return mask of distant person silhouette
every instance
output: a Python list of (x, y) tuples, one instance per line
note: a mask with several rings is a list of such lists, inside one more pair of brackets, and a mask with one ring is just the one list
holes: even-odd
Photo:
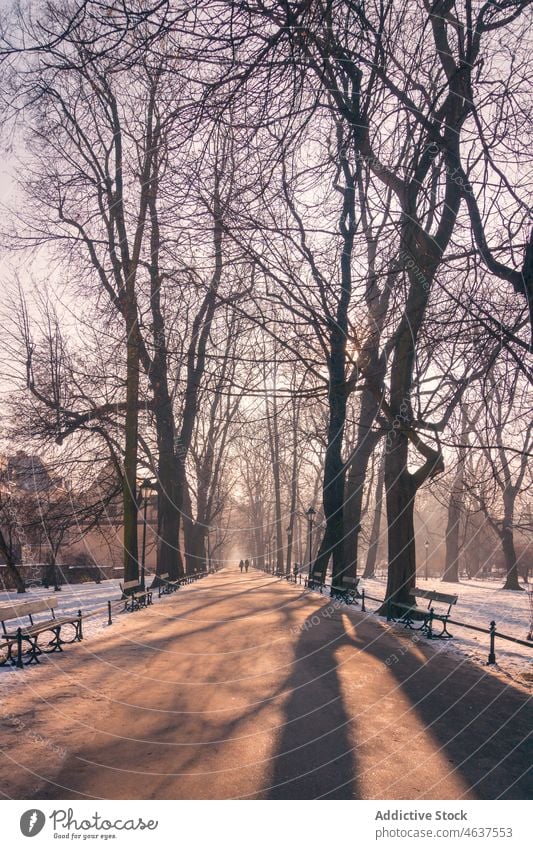
[(245, 561), (245, 571), (247, 574), (249, 567), (249, 561), (247, 558)]
[(245, 565), (243, 560), (241, 559), (239, 563), (239, 567), (241, 574), (243, 571), (243, 569)]

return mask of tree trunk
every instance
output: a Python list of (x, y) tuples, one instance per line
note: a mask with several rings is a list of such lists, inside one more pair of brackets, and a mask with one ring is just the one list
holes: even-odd
[(376, 492), (375, 496), (376, 500), (370, 538), (369, 546), (363, 578), (374, 578), (375, 574), (375, 568), (379, 543), (379, 538), (381, 522), (383, 492), (384, 486), (385, 460), (383, 456), (380, 462), (379, 470), (376, 485)]
[[(388, 529), (388, 576), (386, 598), (380, 612), (386, 613), (388, 604), (409, 603), (416, 578), (416, 551), (414, 531), (414, 511), (416, 492), (424, 481), (444, 470), (444, 464), (441, 452), (425, 445), (412, 428), (411, 396), (417, 339), (423, 322), (432, 282), (443, 247), (448, 242), (460, 203), (456, 185), (451, 194), (446, 195), (449, 205), (439, 228), (441, 240), (431, 238), (406, 216), (404, 229), (402, 234), (407, 256), (410, 260), (408, 266), (409, 288), (403, 315), (397, 330), (390, 380), (390, 428), (387, 436), (385, 454), (385, 477)], [(408, 470), (410, 440), (416, 446), (416, 450), (425, 458), (425, 463), (412, 474)], [(451, 182), (447, 178), (447, 190)]]
[(388, 437), (385, 459), (385, 478), (388, 530), (388, 576), (385, 603), (380, 612), (387, 615), (389, 601), (394, 614), (394, 603), (408, 603), (412, 600), (411, 592), (415, 585), (416, 573), (416, 556), (414, 526), (414, 509), (416, 490), (412, 476), (407, 469), (408, 445), (407, 436), (395, 429)]
[(168, 574), (170, 580), (175, 580), (183, 575), (183, 570), (179, 548), (180, 513), (177, 501), (176, 485), (177, 481), (176, 466), (177, 462), (174, 451), (174, 424), (170, 398), (162, 400), (161, 405), (156, 404), (156, 420), (158, 447), (158, 549), (156, 575)]
[(329, 381), (328, 392), (329, 414), (327, 444), (324, 466), (323, 491), (323, 503), (326, 528), (313, 571), (320, 571), (324, 581), (330, 557), (332, 558), (332, 583), (340, 583), (346, 567), (344, 555), (344, 524), (345, 466), (342, 455), (349, 387), (346, 378), (346, 350), (348, 335), (348, 313), (352, 292), (352, 256), (356, 229), (355, 214), (355, 179), (344, 153), (340, 151), (340, 166), (344, 177), (343, 206), (339, 227), (342, 238), (342, 251), (340, 259), (340, 271), (341, 287), (335, 315), (330, 317), (328, 377)]
[[(186, 460), (190, 448), (198, 410), (200, 385), (205, 370), (206, 350), (217, 301), (217, 293), (222, 275), (222, 215), (219, 192), (220, 174), (215, 175), (213, 234), (215, 258), (215, 268), (211, 282), (193, 322), (191, 338), (187, 353), (187, 379), (180, 432), (175, 442), (175, 506), (183, 516), (185, 540), (191, 531), (189, 523), (193, 521), (191, 511), (192, 507), (188, 490), (186, 471)], [(185, 548), (185, 568), (188, 574), (194, 569), (194, 551), (189, 551), (186, 541)], [(205, 550), (203, 557), (205, 562)]]
[(512, 514), (504, 519), (501, 535), (502, 546), (505, 558), (506, 570), (507, 574), (505, 583), (503, 587), (504, 590), (524, 590), (519, 582), (518, 567), (514, 543), (513, 522)]
[(137, 484), (138, 426), (139, 353), (137, 307), (133, 287), (129, 283), (127, 287), (125, 317), (127, 341), (127, 373), (125, 439), (123, 496), (124, 526), (124, 582), (139, 581), (138, 542), (138, 507)]
[(461, 519), (464, 511), (464, 473), (466, 457), (466, 450), (465, 443), (468, 438), (468, 425), (465, 413), (463, 412), (462, 420), (461, 445), (459, 449), (457, 471), (453, 481), (448, 507), (448, 515), (446, 533), (446, 552), (445, 569), (442, 577), (442, 581), (457, 583), (459, 579), (460, 543)]
[(14, 562), (11, 562), (9, 558), (5, 558), (6, 560), (7, 571), (14, 583), (18, 594), (26, 593), (25, 583), (17, 567)]
[[(4, 557), (8, 572), (14, 583), (18, 593), (26, 593), (25, 583), (15, 563), (16, 553), (17, 549), (21, 550), (21, 546), (13, 540), (12, 533), (8, 531), (4, 532), (0, 526), (0, 551)], [(23, 556), (19, 555), (21, 561)]]
[(282, 523), (281, 500), (280, 460), (279, 431), (278, 422), (277, 401), (275, 388), (276, 376), (276, 371), (274, 371), (274, 382), (273, 399), (271, 411), (268, 402), (267, 388), (265, 383), (266, 407), (270, 454), (271, 459), (274, 487), (274, 502), (276, 549), (276, 572), (282, 575), (284, 567), (283, 546), (283, 534)]
[(414, 507), (416, 488), (413, 477), (408, 470), (409, 442), (406, 430), (410, 425), (412, 417), (410, 401), (417, 329), (420, 328), (428, 295), (416, 281), (411, 280), (409, 295), (397, 335), (397, 339), (391, 371), (390, 410), (391, 422), (385, 445), (385, 479), (388, 533), (388, 575), (385, 602), (380, 611), (381, 614), (394, 613), (394, 603), (408, 603), (412, 601), (411, 592), (416, 580), (416, 551), (414, 529)]
[(298, 464), (298, 430), (299, 404), (293, 398), (292, 447), (292, 456), (291, 469), (290, 492), (289, 523), (286, 564), (286, 574), (289, 575), (291, 571), (292, 559), (294, 544), (295, 524), (297, 501), (298, 477), (297, 478)]
[(343, 540), (344, 524), (343, 516), (345, 467), (342, 458), (342, 448), (346, 411), (346, 391), (343, 380), (339, 381), (336, 373), (337, 369), (333, 368), (329, 393), (330, 409), (330, 417), (328, 429), (328, 443), (326, 451), (324, 467), (323, 502), (326, 526), (323, 538), (312, 571), (320, 571), (324, 581), (330, 557), (332, 557), (332, 582), (340, 581), (344, 571), (344, 544)]
[(180, 518), (179, 497), (176, 491), (178, 476), (176, 472), (176, 465), (179, 460), (176, 456), (175, 424), (173, 406), (169, 390), (167, 336), (161, 303), (162, 279), (159, 266), (160, 236), (159, 219), (157, 205), (158, 183), (156, 166), (156, 173), (153, 180), (149, 197), (149, 209), (151, 225), (150, 247), (151, 255), (150, 275), (151, 279), (151, 304), (154, 347), (154, 354), (151, 362), (146, 361), (147, 375), (151, 385), (153, 396), (158, 449), (158, 543), (156, 575), (168, 574), (170, 580), (177, 580), (183, 573), (179, 544)]
[(465, 540), (463, 545), (465, 569), (469, 580), (479, 574), (481, 559), (481, 555), (480, 548), (477, 542), (477, 538), (480, 531), (480, 513), (468, 511), (466, 515), (465, 524)]
[(45, 577), (43, 582), (45, 587), (53, 586), (54, 591), (58, 591), (60, 588), (58, 580), (56, 563), (54, 559), (46, 568), (45, 573)]
[(448, 517), (446, 531), (446, 554), (445, 569), (442, 577), (442, 581), (455, 583), (459, 582), (459, 564), (460, 550), (459, 541), (462, 510), (462, 497), (459, 491), (455, 489), (455, 483), (450, 494), (448, 509)]
[(379, 410), (379, 403), (375, 395), (365, 387), (362, 392), (360, 417), (358, 426), (356, 448), (346, 476), (344, 514), (344, 555), (345, 559), (344, 574), (356, 577), (358, 562), (358, 545), (361, 526), (364, 487), (369, 460), (380, 438), (380, 433), (371, 430)]
[(175, 490), (174, 459), (173, 454), (169, 458), (169, 462), (165, 464), (165, 455), (160, 453), (158, 467), (158, 547), (156, 575), (168, 574), (170, 580), (175, 580), (183, 576), (183, 567), (179, 545), (180, 523), (180, 513), (177, 506), (177, 498)]
[(193, 575), (197, 570), (197, 561), (198, 547), (195, 532), (195, 522), (192, 513), (192, 504), (184, 468), (180, 466), (179, 472), (180, 476), (179, 489), (181, 496), (181, 509), (183, 528), (184, 550), (184, 571), (186, 575)]
[(16, 564), (11, 564), (7, 564), (8, 571), (16, 586), (17, 594), (21, 594), (26, 592), (25, 583), (21, 576), (19, 571), (15, 565)]
[(264, 536), (262, 527), (257, 520), (254, 524), (254, 541), (256, 553), (256, 560), (259, 569), (264, 570), (265, 566), (264, 547)]
[(184, 528), (186, 547), (186, 572), (190, 575), (196, 574), (205, 570), (206, 566), (206, 545), (207, 529), (202, 523), (187, 520), (184, 524)]

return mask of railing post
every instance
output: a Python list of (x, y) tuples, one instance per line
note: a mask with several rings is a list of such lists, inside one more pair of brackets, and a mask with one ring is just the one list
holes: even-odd
[(491, 621), (490, 626), (490, 648), (487, 665), (492, 665), (496, 663), (495, 650), (496, 621)]
[(22, 653), (22, 634), (20, 626), (17, 630), (17, 648), (18, 654), (17, 658), (16, 667), (21, 669), (23, 668)]
[(427, 636), (428, 639), (432, 639), (433, 635), (432, 632), (433, 622), (433, 618), (434, 614), (432, 608), (430, 608), (429, 615), (428, 629)]
[(111, 602), (109, 599), (107, 603), (108, 611), (108, 626), (112, 625), (112, 619), (111, 606)]
[(364, 587), (361, 592), (361, 610), (362, 612), (366, 612), (365, 605), (365, 592)]

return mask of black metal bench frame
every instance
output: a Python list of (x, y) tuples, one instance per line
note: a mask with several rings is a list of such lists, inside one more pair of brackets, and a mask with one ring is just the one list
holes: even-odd
[(137, 581), (129, 581), (119, 585), (123, 594), (125, 612), (133, 612), (146, 607), (152, 604), (152, 591), (148, 589), (143, 589)]
[(169, 594), (179, 590), (183, 586), (189, 585), (205, 577), (211, 573), (206, 570), (185, 576), (173, 580), (169, 580), (168, 573), (157, 576), (158, 582), (158, 597), (164, 594)]
[(319, 590), (322, 594), (325, 585), (322, 579), (322, 571), (314, 571), (312, 575), (308, 577), (307, 581), (307, 585), (308, 589), (313, 590)]
[(170, 594), (180, 589), (181, 583), (180, 579), (173, 580), (169, 580), (169, 573), (165, 573), (158, 576), (158, 598), (165, 594)]
[(358, 591), (358, 586), (360, 579), (352, 576), (343, 575), (341, 578), (341, 583), (336, 585), (332, 583), (330, 594), (331, 598), (342, 600), (347, 604), (358, 604), (357, 599), (361, 597)]
[[(39, 655), (64, 651), (61, 646), (83, 640), (81, 609), (75, 615), (64, 615), (57, 619), (54, 609), (58, 603), (56, 597), (0, 607), (0, 619), (2, 627), (2, 645), (6, 650), (5, 657), (0, 656), (0, 665), (4, 665), (9, 662), (20, 668), (33, 662), (39, 663)], [(15, 628), (11, 627), (6, 627), (6, 623), (15, 621), (20, 622), (21, 617), (27, 617), (30, 625), (19, 625)], [(33, 615), (45, 612), (51, 613), (51, 618), (40, 622), (34, 622)], [(70, 625), (74, 628), (74, 633), (71, 639), (65, 639), (62, 633), (63, 627)], [(46, 633), (52, 634), (52, 638), (44, 645), (39, 643), (39, 638)], [(16, 647), (16, 657), (12, 654)]]
[[(446, 627), (450, 616), (451, 607), (457, 603), (458, 599), (457, 595), (446, 594), (431, 590), (415, 588), (411, 593), (415, 598), (415, 604), (394, 603), (394, 608), (404, 609), (402, 615), (398, 618), (391, 615), (391, 605), (389, 601), (389, 611), (388, 620), (397, 620), (408, 629), (424, 631), (428, 639), (449, 639), (453, 637)], [(434, 603), (448, 605), (447, 611), (443, 613), (436, 612), (433, 606)], [(422, 608), (416, 604), (416, 598), (423, 598), (429, 602), (427, 608)], [(434, 622), (438, 622), (441, 627), (441, 632), (434, 634)], [(414, 622), (420, 622), (419, 627), (415, 626)]]

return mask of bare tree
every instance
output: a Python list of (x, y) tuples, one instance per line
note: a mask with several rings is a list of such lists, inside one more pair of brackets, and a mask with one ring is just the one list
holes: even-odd
[(21, 545), (24, 538), (21, 516), (24, 506), (24, 499), (17, 497), (7, 476), (3, 473), (0, 482), (0, 553), (5, 561), (9, 575), (16, 587), (18, 593), (25, 593), (25, 584), (17, 565), (21, 562)]
[(483, 396), (482, 411), (474, 420), (466, 409), (465, 415), (471, 431), (476, 436), (476, 448), (482, 451), (483, 464), (467, 465), (466, 482), (470, 496), (478, 506), (492, 529), (500, 540), (504, 556), (507, 576), (503, 589), (520, 590), (518, 560), (515, 547), (515, 534), (517, 503), (531, 488), (530, 462), (533, 445), (533, 424), (529, 417), (524, 420), (522, 410), (527, 409), (522, 394), (524, 387), (517, 373), (508, 367), (495, 367), (488, 372)]

